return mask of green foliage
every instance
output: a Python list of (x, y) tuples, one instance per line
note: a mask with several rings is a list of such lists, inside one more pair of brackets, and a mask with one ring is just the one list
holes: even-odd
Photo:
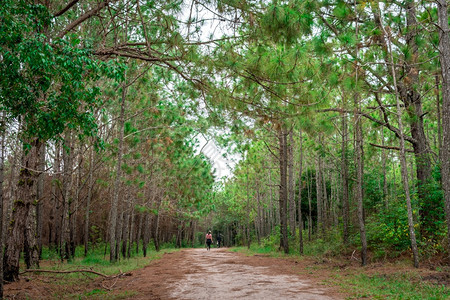
[(388, 209), (385, 209), (379, 204), (379, 212), (368, 218), (367, 223), (367, 230), (368, 244), (374, 249), (376, 253), (382, 254), (386, 251), (390, 250), (392, 256), (395, 252), (400, 253), (409, 249), (410, 247), (410, 242), (408, 230), (408, 222), (407, 217), (406, 204), (399, 202), (390, 203)]
[(101, 102), (99, 96), (101, 91), (94, 83), (102, 76), (120, 80), (122, 67), (114, 62), (101, 62), (94, 57), (91, 49), (81, 49), (74, 45), (60, 39), (56, 39), (49, 42), (49, 37), (44, 34), (52, 24), (50, 15), (45, 6), (24, 1), (17, 1), (5, 0), (0, 9), (0, 55), (2, 59), (0, 63), (0, 70), (2, 77), (0, 83), (0, 105), (10, 118), (20, 118), (23, 123), (23, 134), (25, 138), (36, 138), (44, 141), (57, 138), (66, 128), (75, 129), (82, 135), (95, 135), (96, 123), (93, 116), (94, 110)]

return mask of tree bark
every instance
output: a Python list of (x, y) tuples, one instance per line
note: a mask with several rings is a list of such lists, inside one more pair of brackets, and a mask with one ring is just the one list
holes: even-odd
[(437, 0), (438, 8), (439, 30), (440, 43), (439, 44), (441, 69), (442, 75), (442, 137), (441, 160), (442, 182), (442, 186), (444, 193), (447, 228), (448, 253), (450, 253), (450, 36), (449, 38), (450, 31), (448, 23), (448, 2), (445, 0)]
[[(344, 244), (349, 244), (349, 213), (350, 215), (349, 206), (349, 197), (348, 174), (347, 147), (348, 131), (347, 120), (346, 116), (343, 112), (342, 117), (342, 132), (341, 155), (341, 166), (342, 188), (342, 201), (343, 229), (343, 240)], [(343, 102), (345, 100), (343, 96)], [(345, 107), (345, 103), (343, 105), (345, 109)]]
[(41, 259), (42, 253), (42, 240), (43, 218), (43, 212), (42, 212), (44, 192), (44, 182), (45, 176), (44, 172), (45, 168), (45, 143), (42, 144), (39, 150), (40, 154), (39, 166), (38, 171), (41, 173), (38, 175), (37, 190), (37, 195), (36, 216), (37, 228), (36, 230), (37, 236), (36, 236), (39, 254), (39, 258)]
[(121, 168), (123, 152), (124, 129), (125, 117), (125, 106), (126, 102), (127, 88), (125, 83), (122, 88), (121, 107), (120, 114), (118, 122), (118, 126), (119, 142), (117, 153), (117, 161), (115, 178), (113, 190), (112, 200), (110, 212), (110, 232), (109, 230), (110, 238), (110, 261), (114, 263), (117, 259), (117, 254), (116, 249), (117, 243), (117, 239), (116, 235), (119, 199), (121, 176)]
[(321, 232), (323, 237), (325, 232), (323, 221), (323, 190), (322, 177), (323, 179), (322, 172), (322, 158), (320, 152), (318, 155), (318, 159), (316, 167), (316, 192), (317, 212), (317, 233)]
[(287, 160), (288, 156), (287, 149), (287, 134), (283, 128), (279, 132), (279, 156), (280, 178), (279, 205), (280, 219), (280, 229), (281, 233), (280, 244), (286, 254), (290, 253), (289, 252), (288, 238), (287, 221), (287, 199), (288, 195), (287, 186)]
[[(4, 178), (4, 173), (5, 151), (5, 140), (6, 136), (5, 121), (5, 116), (3, 111), (1, 118), (0, 131), (1, 129), (0, 153), (0, 259), (3, 259), (4, 250), (4, 226), (3, 228), (4, 220), (4, 196), (3, 192)], [(0, 299), (3, 299), (3, 260), (0, 260)]]
[(299, 136), (300, 148), (299, 150), (300, 154), (299, 165), (299, 182), (298, 203), (298, 211), (299, 243), (299, 252), (302, 256), (303, 252), (303, 225), (301, 201), (302, 199), (302, 184), (303, 162), (303, 142), (302, 131), (300, 131)]
[(84, 254), (86, 257), (89, 250), (89, 246), (90, 224), (90, 207), (92, 199), (93, 184), (94, 184), (93, 180), (94, 164), (94, 147), (92, 146), (90, 151), (89, 158), (89, 164), (88, 185), (88, 190), (86, 202), (85, 215), (84, 241)]
[(61, 243), (60, 247), (61, 251), (61, 260), (70, 259), (71, 255), (70, 246), (70, 213), (71, 193), (73, 181), (72, 179), (73, 163), (73, 146), (72, 135), (69, 131), (66, 135), (66, 141), (68, 149), (63, 149), (64, 174), (63, 183), (63, 209), (61, 231), (60, 235), (61, 237)]
[[(415, 233), (411, 201), (410, 194), (410, 188), (408, 178), (408, 168), (406, 158), (405, 143), (404, 136), (400, 134), (400, 155), (401, 173), (404, 189), (407, 207), (408, 222), (409, 232), (414, 261), (414, 265), (417, 269), (419, 266), (419, 260), (418, 251)], [(398, 127), (401, 133), (403, 131), (402, 109), (401, 107), (398, 93), (396, 92), (395, 95), (396, 99), (397, 113)], [(383, 30), (389, 41), (388, 46), (391, 62), (392, 69), (394, 67), (394, 60), (392, 52), (390, 36), (383, 27)], [(397, 82), (395, 72), (393, 69), (393, 79), (396, 91), (397, 91)]]
[(289, 203), (288, 205), (289, 209), (289, 224), (292, 236), (295, 236), (296, 226), (296, 217), (295, 196), (294, 163), (294, 149), (293, 128), (289, 132), (288, 155), (288, 177), (289, 179), (288, 183)]
[(27, 151), (24, 150), (22, 158), (22, 165), (20, 170), (17, 188), (18, 192), (17, 197), (13, 204), (13, 212), (5, 251), (4, 266), (4, 280), (9, 281), (14, 281), (18, 280), (19, 274), (19, 264), (20, 254), (23, 248), (26, 247), (25, 252), (27, 266), (39, 266), (38, 251), (35, 238), (36, 228), (36, 222), (31, 219), (35, 216), (36, 186), (37, 176), (36, 171), (38, 166), (40, 141), (35, 140), (31, 142), (31, 148)]

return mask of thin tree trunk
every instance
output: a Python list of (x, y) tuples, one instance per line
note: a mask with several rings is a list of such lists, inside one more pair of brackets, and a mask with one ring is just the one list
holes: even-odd
[(149, 241), (150, 233), (150, 216), (147, 212), (145, 215), (144, 227), (143, 238), (143, 256), (146, 257), (147, 253), (147, 249)]
[(43, 218), (43, 212), (42, 212), (44, 192), (44, 180), (45, 176), (44, 172), (45, 168), (45, 143), (42, 144), (39, 150), (40, 154), (39, 166), (38, 170), (40, 173), (38, 176), (37, 189), (37, 193), (36, 216), (36, 221), (37, 225), (36, 232), (37, 245), (39, 250), (39, 257), (41, 260), (42, 252), (42, 240)]
[(246, 231), (247, 229), (246, 236), (247, 248), (250, 249), (251, 240), (250, 239), (250, 208), (249, 204), (250, 204), (249, 185), (249, 176), (248, 165), (247, 163), (246, 176), (246, 184), (247, 202), (246, 206), (247, 216), (247, 222)]
[[(349, 197), (348, 174), (347, 147), (348, 133), (347, 118), (345, 114), (342, 114), (342, 133), (341, 156), (341, 165), (342, 187), (343, 221), (343, 238), (344, 244), (349, 244), (349, 213), (350, 215), (349, 206)], [(345, 109), (345, 101), (343, 106)], [(343, 97), (344, 102), (346, 97)]]
[(73, 143), (70, 131), (69, 133), (66, 134), (66, 139), (68, 150), (63, 149), (64, 175), (63, 184), (63, 210), (61, 230), (60, 237), (61, 235), (61, 259), (68, 259), (71, 257), (70, 244), (70, 223), (71, 219), (70, 214), (71, 192), (72, 188), (73, 154)]
[[(414, 261), (414, 265), (417, 269), (419, 266), (419, 259), (416, 238), (415, 234), (413, 217), (409, 186), (408, 175), (408, 168), (406, 159), (405, 142), (403, 134), (400, 134), (400, 155), (401, 173), (405, 195), (407, 205), (408, 223), (411, 245)], [(400, 132), (404, 132), (403, 131), (402, 108), (401, 107), (398, 92), (395, 93), (396, 99), (398, 127)], [(391, 63), (392, 68), (394, 68), (394, 60), (391, 47), (391, 41), (390, 36), (383, 27), (384, 34), (387, 36), (389, 42), (388, 47)], [(397, 90), (397, 84), (396, 75), (393, 69), (393, 79), (396, 92)]]
[[(356, 172), (357, 181), (355, 188), (355, 197), (357, 202), (358, 210), (357, 208), (361, 243), (361, 263), (363, 266), (367, 264), (367, 244), (364, 215), (363, 198), (364, 197), (363, 190), (363, 178), (364, 174), (363, 159), (363, 145), (362, 122), (360, 111), (361, 111), (360, 94), (355, 86), (354, 99), (354, 107), (355, 111), (354, 115), (355, 137), (355, 150)], [(358, 85), (359, 77), (359, 68), (358, 64), (359, 56), (359, 44), (356, 44), (355, 84)], [(355, 30), (356, 40), (358, 40), (359, 31), (358, 22), (355, 22), (356, 26)]]
[(450, 31), (448, 23), (448, 2), (445, 0), (437, 0), (438, 8), (439, 30), (440, 43), (439, 44), (441, 69), (442, 75), (442, 135), (442, 147), (440, 153), (442, 177), (442, 186), (444, 193), (447, 228), (448, 253), (450, 253), (450, 35), (449, 37)]
[(121, 107), (120, 114), (118, 122), (118, 127), (119, 141), (117, 153), (117, 161), (115, 178), (110, 213), (110, 261), (114, 263), (117, 259), (117, 254), (116, 250), (117, 244), (117, 238), (116, 234), (117, 228), (117, 222), (119, 199), (121, 176), (121, 168), (123, 152), (124, 129), (125, 117), (125, 106), (126, 102), (127, 88), (125, 83), (122, 88)]
[(51, 198), (50, 202), (51, 206), (49, 220), (48, 224), (49, 232), (49, 246), (53, 244), (56, 249), (60, 251), (59, 247), (58, 236), (59, 227), (58, 225), (60, 220), (58, 210), (59, 205), (57, 188), (60, 176), (59, 177), (60, 167), (60, 146), (57, 141), (55, 144), (55, 156), (53, 166), (53, 170), (51, 188)]
[[(383, 179), (382, 177), (383, 183), (383, 201), (386, 209), (388, 209), (388, 198), (387, 179), (387, 172), (386, 168), (387, 153), (386, 155), (387, 150), (383, 148), (382, 151), (382, 165)], [(381, 144), (384, 148), (385, 143), (384, 128), (383, 126), (381, 129)]]
[(294, 148), (293, 129), (289, 131), (288, 155), (288, 180), (289, 205), (288, 203), (289, 211), (289, 224), (292, 237), (295, 236), (296, 226), (296, 222), (295, 217), (296, 219), (295, 198), (294, 200), (295, 195), (294, 165)]
[(81, 143), (77, 152), (78, 159), (77, 166), (77, 173), (75, 189), (75, 196), (73, 202), (71, 206), (72, 208), (70, 212), (70, 241), (71, 256), (75, 258), (75, 253), (77, 241), (77, 230), (78, 224), (77, 220), (79, 201), (80, 193), (80, 189), (82, 178), (81, 179), (82, 173), (82, 146)]
[(89, 164), (88, 185), (88, 190), (86, 202), (85, 215), (84, 241), (84, 254), (86, 257), (89, 250), (90, 220), (90, 207), (92, 199), (93, 184), (94, 184), (93, 180), (94, 164), (94, 147), (91, 147), (90, 153), (89, 156)]
[(131, 197), (130, 202), (130, 210), (129, 214), (131, 214), (130, 218), (129, 231), (129, 236), (128, 240), (129, 240), (128, 244), (127, 257), (130, 258), (131, 258), (131, 250), (133, 242), (134, 233), (135, 229), (134, 230), (135, 216), (134, 203), (134, 199), (135, 198)]
[[(441, 111), (439, 87), (440, 82), (438, 73), (435, 76), (435, 86), (436, 104), (436, 108), (437, 112), (436, 113), (437, 121), (437, 125), (438, 145), (438, 154), (440, 161), (442, 158), (441, 159), (442, 139), (442, 130), (441, 115)], [(445, 52), (445, 49), (440, 50)], [(448, 32), (447, 35), (448, 37)]]
[(302, 184), (303, 162), (303, 144), (302, 131), (300, 131), (299, 136), (300, 147), (299, 152), (300, 150), (299, 171), (299, 182), (298, 203), (298, 211), (299, 243), (299, 252), (302, 256), (303, 252), (303, 228), (302, 209), (301, 205), (302, 197)]
[(139, 219), (138, 224), (138, 228), (136, 242), (136, 254), (139, 254), (139, 246), (142, 234), (143, 218), (144, 218), (142, 213), (138, 213), (138, 217)]
[(279, 206), (280, 216), (280, 227), (281, 235), (280, 246), (283, 248), (285, 253), (288, 254), (289, 252), (288, 240), (287, 219), (287, 200), (288, 196), (287, 183), (287, 162), (288, 158), (287, 147), (287, 134), (284, 129), (281, 129), (279, 133), (279, 156), (280, 178)]
[(320, 153), (318, 155), (318, 162), (316, 166), (316, 190), (317, 200), (316, 198), (317, 206), (317, 233), (321, 232), (323, 237), (324, 236), (323, 215), (323, 195), (322, 188), (323, 190), (322, 177), (322, 159)]
[(307, 172), (306, 177), (307, 181), (308, 203), (308, 241), (311, 241), (312, 235), (312, 192), (311, 194), (312, 186), (312, 179), (309, 174), (311, 172)]

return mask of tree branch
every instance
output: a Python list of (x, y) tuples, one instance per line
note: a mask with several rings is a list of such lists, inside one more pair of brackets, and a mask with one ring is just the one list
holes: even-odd
[[(379, 148), (391, 150), (395, 150), (399, 151), (402, 150), (398, 147), (392, 146), (385, 146), (372, 143), (369, 143), (371, 146)], [(415, 152), (411, 149), (405, 149), (405, 151), (410, 153), (414, 153)]]
[(98, 6), (91, 10), (87, 12), (71, 23), (66, 26), (66, 28), (57, 35), (57, 38), (61, 38), (63, 37), (70, 31), (77, 26), (82, 23), (96, 14), (102, 9), (107, 6), (107, 5), (110, 0), (106, 0), (102, 2), (98, 5)]
[(80, 1), (78, 0), (73, 0), (69, 3), (62, 9), (56, 13), (55, 12), (54, 17), (56, 17), (60, 16), (70, 9), (73, 6)]

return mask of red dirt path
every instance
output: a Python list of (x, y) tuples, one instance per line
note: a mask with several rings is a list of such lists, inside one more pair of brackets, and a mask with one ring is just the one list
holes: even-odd
[(202, 249), (188, 249), (177, 252), (165, 254), (162, 259), (153, 262), (145, 268), (132, 272), (132, 276), (119, 279), (114, 285), (114, 293), (122, 293), (126, 291), (134, 291), (138, 293), (129, 299), (205, 299), (213, 298), (222, 299), (312, 299), (322, 300), (343, 298), (334, 290), (321, 286), (318, 282), (321, 278), (309, 278), (305, 275), (300, 275), (299, 269), (294, 261), (290, 260), (256, 256), (247, 256), (222, 249), (213, 249), (209, 251)]

